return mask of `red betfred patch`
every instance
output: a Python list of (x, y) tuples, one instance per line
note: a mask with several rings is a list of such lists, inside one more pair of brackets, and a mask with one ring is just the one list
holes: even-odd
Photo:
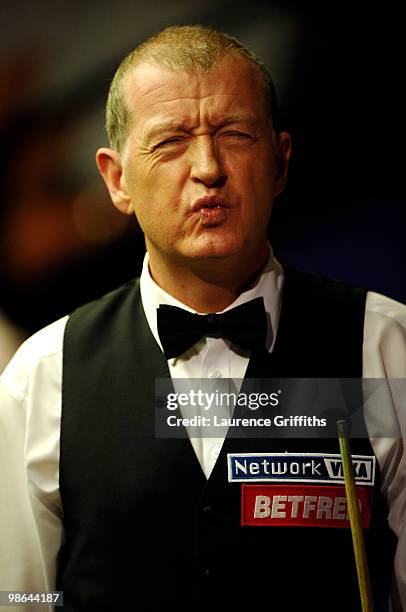
[[(241, 525), (260, 526), (289, 526), (308, 527), (349, 528), (350, 524), (347, 501), (344, 486), (272, 485), (242, 485), (242, 506)], [(372, 489), (365, 487), (357, 486), (356, 491), (359, 503), (362, 527), (367, 528), (370, 522), (372, 499)]]

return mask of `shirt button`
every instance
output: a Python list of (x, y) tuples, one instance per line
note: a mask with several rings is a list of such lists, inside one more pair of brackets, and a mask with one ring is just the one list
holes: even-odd
[(214, 509), (212, 505), (208, 505), (204, 507), (203, 507), (202, 511), (204, 515), (208, 517), (213, 515), (214, 513)]
[(212, 573), (210, 569), (208, 568), (207, 568), (203, 571), (203, 575), (205, 578), (209, 578), (210, 577)]
[(216, 368), (215, 368), (209, 371), (209, 378), (221, 378), (221, 371)]

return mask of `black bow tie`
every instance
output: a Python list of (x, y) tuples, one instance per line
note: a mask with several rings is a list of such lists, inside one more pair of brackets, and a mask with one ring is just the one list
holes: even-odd
[(256, 350), (264, 349), (267, 335), (267, 316), (264, 306), (263, 298), (260, 297), (232, 309), (224, 313), (203, 315), (195, 314), (174, 306), (160, 305), (157, 311), (157, 322), (159, 335), (166, 358), (178, 357), (190, 348), (204, 336), (222, 336), (243, 349)]

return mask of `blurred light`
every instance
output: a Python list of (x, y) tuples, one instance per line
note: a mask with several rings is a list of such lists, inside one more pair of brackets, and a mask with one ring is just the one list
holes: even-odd
[(85, 242), (101, 244), (107, 244), (119, 238), (127, 229), (129, 222), (129, 218), (117, 211), (101, 186), (95, 184), (91, 184), (83, 188), (73, 203), (72, 213), (76, 229)]

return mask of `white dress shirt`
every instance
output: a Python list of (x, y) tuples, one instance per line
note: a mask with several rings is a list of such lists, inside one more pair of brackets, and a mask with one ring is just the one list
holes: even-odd
[[(62, 506), (59, 491), (59, 440), (61, 413), (61, 387), (63, 334), (68, 317), (64, 317), (35, 334), (21, 346), (0, 379), (0, 590), (51, 591), (55, 589), (57, 557), (63, 538)], [(363, 376), (370, 378), (406, 378), (406, 305), (369, 291), (366, 302), (363, 351)], [(394, 609), (406, 611), (406, 454), (400, 439), (373, 439), (372, 444), (382, 472), (382, 489), (390, 504), (389, 523), (399, 539), (395, 565), (396, 576), (403, 605)], [(243, 379), (248, 364), (249, 354), (236, 354), (228, 341), (218, 338), (204, 338), (180, 357), (168, 360), (171, 378)], [(253, 286), (241, 294), (226, 310), (262, 295), (275, 337), (278, 327), (284, 271), (271, 254), (268, 262)], [(155, 309), (161, 304), (168, 304), (191, 310), (161, 289), (150, 277), (146, 256), (141, 277), (141, 293), (143, 306), (150, 329), (159, 345)], [(209, 477), (224, 439), (194, 438), (191, 442), (205, 474)], [(393, 413), (403, 424), (406, 406), (401, 406), (402, 398), (393, 397)], [(273, 349), (272, 334), (268, 336), (267, 349)], [(25, 607), (14, 608), (23, 612)]]

